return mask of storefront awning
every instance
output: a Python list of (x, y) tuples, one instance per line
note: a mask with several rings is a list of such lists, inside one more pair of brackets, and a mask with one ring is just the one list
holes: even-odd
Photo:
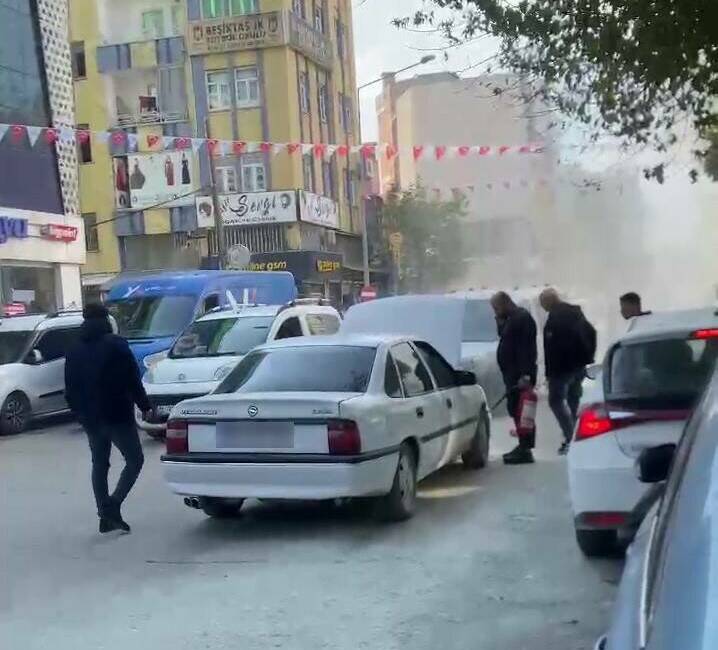
[(110, 281), (116, 277), (116, 274), (87, 274), (81, 276), (81, 282), (83, 287), (87, 287), (100, 286)]

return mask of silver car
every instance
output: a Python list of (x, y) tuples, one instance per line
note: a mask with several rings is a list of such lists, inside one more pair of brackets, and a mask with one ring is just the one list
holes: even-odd
[(64, 368), (66, 351), (79, 339), (82, 313), (72, 311), (51, 315), (25, 316), (0, 319), (0, 435), (16, 434), (24, 431), (34, 417), (51, 415), (68, 409), (65, 399)]
[(597, 650), (709, 650), (718, 647), (718, 571), (715, 566), (718, 555), (718, 373), (717, 371), (687, 424), (678, 445), (663, 445), (645, 450), (638, 459), (637, 470), (642, 481), (653, 484), (663, 497), (648, 511), (629, 550), (609, 633), (597, 643)]

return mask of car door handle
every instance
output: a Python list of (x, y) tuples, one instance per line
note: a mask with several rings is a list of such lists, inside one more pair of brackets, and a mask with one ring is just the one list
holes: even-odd
[(424, 411), (423, 407), (418, 407), (416, 410), (416, 414), (418, 418), (423, 418), (424, 416)]
[(453, 407), (453, 403), (451, 399), (447, 397), (446, 404), (449, 409), (452, 409)]

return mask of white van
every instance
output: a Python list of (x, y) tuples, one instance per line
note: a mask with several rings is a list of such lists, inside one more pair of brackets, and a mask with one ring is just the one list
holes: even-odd
[(148, 422), (136, 411), (137, 425), (151, 436), (161, 438), (165, 435), (166, 423), (173, 406), (186, 399), (203, 396), (214, 390), (244, 356), (255, 347), (270, 341), (295, 337), (334, 334), (340, 329), (341, 317), (333, 307), (309, 300), (298, 300), (283, 306), (262, 306), (236, 305), (214, 311), (193, 322), (176, 340), (167, 354), (149, 359), (143, 381), (144, 386), (153, 408)]

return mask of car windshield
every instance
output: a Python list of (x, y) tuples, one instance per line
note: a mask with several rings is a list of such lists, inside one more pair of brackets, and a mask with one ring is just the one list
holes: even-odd
[(464, 317), (462, 342), (493, 342), (498, 340), (498, 333), (494, 313), (489, 300), (467, 300)]
[(669, 409), (691, 408), (702, 391), (718, 356), (718, 339), (690, 340), (675, 338), (622, 345), (615, 349), (609, 359), (610, 367), (607, 376), (607, 398), (612, 402), (619, 402), (635, 407)]
[(33, 334), (33, 331), (8, 331), (0, 333), (0, 365), (2, 365), (19, 362), (28, 345)]
[(186, 358), (207, 357), (229, 355), (244, 355), (256, 346), (265, 342), (273, 321), (273, 317), (238, 317), (207, 320), (195, 322), (178, 338), (170, 352), (170, 358)]
[(148, 296), (128, 299), (109, 303), (108, 307), (118, 324), (119, 334), (129, 340), (157, 338), (176, 336), (192, 318), (197, 300), (194, 296), (175, 295), (173, 296)]
[(309, 346), (257, 351), (246, 356), (228, 376), (215, 392), (221, 394), (240, 392), (343, 392), (362, 393), (366, 391), (376, 354), (376, 348), (345, 346)]

